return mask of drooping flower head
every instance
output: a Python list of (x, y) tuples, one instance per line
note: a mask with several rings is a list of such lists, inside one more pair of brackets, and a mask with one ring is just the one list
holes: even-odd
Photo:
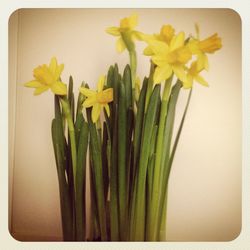
[(83, 95), (87, 97), (87, 98), (83, 103), (84, 108), (88, 108), (92, 107), (91, 116), (93, 122), (96, 123), (100, 115), (102, 109), (105, 108), (107, 115), (110, 116), (110, 111), (108, 103), (112, 102), (113, 100), (113, 90), (114, 89), (110, 88), (103, 90), (105, 81), (105, 76), (101, 76), (99, 79), (97, 86), (97, 91), (94, 91), (84, 87), (80, 87), (80, 91)]
[(60, 76), (64, 68), (63, 64), (58, 65), (57, 62), (57, 58), (53, 57), (50, 62), (49, 66), (45, 64), (42, 65), (35, 68), (33, 71), (34, 80), (30, 81), (25, 84), (26, 87), (35, 88), (34, 95), (38, 95), (50, 89), (54, 94), (59, 95), (66, 95), (67, 93), (67, 85), (60, 81)]
[(198, 24), (195, 25), (196, 29), (196, 37), (191, 39), (188, 44), (188, 46), (193, 55), (197, 55), (197, 67), (201, 69), (201, 68), (205, 68), (207, 71), (209, 68), (209, 66), (207, 54), (211, 54), (218, 50), (222, 47), (221, 38), (217, 36), (219, 35), (216, 33), (207, 38), (203, 40), (200, 40), (200, 35), (199, 28)]
[(185, 35), (183, 31), (178, 34), (173, 36), (169, 42), (169, 44), (165, 42), (154, 39), (147, 39), (148, 46), (146, 49), (147, 51), (143, 53), (147, 55), (150, 50), (150, 52), (152, 61), (156, 66), (153, 79), (155, 83), (160, 83), (163, 81), (169, 79), (173, 72), (182, 82), (186, 82), (186, 76), (184, 68), (184, 65), (191, 59), (192, 55), (188, 48), (185, 44)]
[(106, 32), (114, 36), (115, 36), (119, 37), (116, 43), (116, 48), (118, 52), (122, 52), (127, 48), (128, 51), (134, 50), (134, 42), (136, 39), (140, 39), (140, 32), (139, 32), (133, 29), (138, 25), (138, 18), (137, 14), (133, 14), (130, 16), (122, 19), (121, 18), (119, 27), (110, 27), (106, 29)]

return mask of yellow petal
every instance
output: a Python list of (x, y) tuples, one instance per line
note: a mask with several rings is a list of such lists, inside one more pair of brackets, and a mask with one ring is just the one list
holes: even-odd
[[(177, 57), (177, 61), (181, 64), (186, 64), (192, 57), (192, 55), (189, 49), (187, 48), (189, 47), (184, 46), (182, 47), (181, 48), (176, 50)], [(174, 53), (173, 51), (172, 53)]]
[(154, 40), (150, 40), (148, 43), (154, 54), (159, 54), (163, 56), (168, 53), (169, 49), (169, 46), (165, 43), (161, 41)]
[(107, 99), (106, 98), (107, 102), (112, 102), (113, 100), (113, 88), (107, 88), (109, 89), (105, 89), (103, 92), (104, 96), (105, 95)]
[(83, 103), (83, 107), (88, 108), (93, 106), (96, 102), (96, 96), (90, 96), (92, 97), (88, 97)]
[(170, 77), (172, 73), (172, 69), (171, 66), (167, 65), (166, 65), (162, 67), (156, 67), (153, 78), (154, 83), (160, 83), (165, 80), (166, 80)]
[(121, 37), (117, 40), (116, 45), (116, 50), (120, 53), (124, 51), (126, 47), (126, 46), (122, 38)]
[(155, 64), (161, 67), (167, 64), (167, 58), (165, 56), (158, 54), (153, 56), (152, 55), (152, 60), (154, 63)]
[(35, 95), (39, 95), (44, 92), (48, 90), (49, 88), (50, 87), (45, 85), (40, 87), (39, 87), (35, 89), (34, 94)]
[(101, 109), (101, 105), (97, 103), (95, 105), (94, 103), (92, 110), (91, 115), (93, 123), (95, 123), (98, 119), (100, 115)]
[(44, 64), (41, 66), (36, 67), (33, 71), (33, 75), (35, 78), (37, 80), (43, 84), (47, 85), (51, 85), (55, 80), (55, 78), (54, 76), (47, 65)]
[(50, 86), (53, 93), (57, 95), (66, 95), (67, 93), (67, 88), (66, 84), (63, 83), (59, 81), (58, 81), (54, 83)]
[(106, 89), (103, 91), (97, 93), (96, 96), (96, 101), (101, 104), (106, 104), (113, 101), (113, 89), (111, 88), (107, 88), (109, 89)]
[(207, 55), (203, 53), (199, 53), (197, 56), (197, 71), (202, 71), (200, 70), (206, 69), (208, 71), (209, 68), (208, 59)]
[(196, 40), (190, 40), (187, 45), (187, 46), (191, 52), (192, 54), (196, 54), (200, 53), (199, 46), (199, 42)]
[(110, 114), (110, 109), (108, 104), (105, 104), (104, 107), (109, 118)]
[(138, 18), (137, 14), (133, 14), (129, 17), (127, 17), (120, 20), (120, 28), (124, 30), (133, 30), (138, 23)]
[(161, 39), (165, 42), (169, 44), (173, 37), (175, 33), (175, 32), (174, 28), (170, 25), (164, 25), (161, 27), (160, 36), (159, 34), (160, 39)]
[(50, 66), (49, 64), (50, 71), (53, 73), (51, 74), (55, 74), (57, 66), (57, 60), (54, 56), (52, 59), (51, 57)]
[(205, 79), (201, 76), (200, 75), (196, 75), (194, 78), (197, 82), (204, 86), (207, 86), (208, 88), (209, 85)]
[(143, 54), (146, 56), (152, 56), (154, 54), (152, 48), (149, 46), (148, 46), (144, 49)]
[(44, 86), (44, 85), (39, 82), (40, 81), (33, 80), (24, 84), (25, 87), (36, 88)]
[(184, 44), (185, 35), (184, 32), (180, 32), (178, 35), (173, 37), (170, 43), (170, 51), (172, 51), (183, 46)]
[(193, 83), (193, 77), (191, 75), (187, 75), (187, 81), (182, 83), (183, 84), (183, 88), (188, 89), (192, 87)]
[(61, 64), (57, 66), (55, 72), (55, 79), (58, 80), (59, 79), (62, 72), (64, 68), (64, 64)]
[(205, 54), (204, 62), (204, 66), (205, 70), (207, 70), (208, 72), (209, 68), (208, 56)]
[(120, 36), (120, 31), (118, 27), (110, 27), (106, 29), (106, 31), (107, 33), (112, 35), (115, 36)]
[(180, 81), (185, 82), (187, 81), (187, 77), (183, 66), (178, 65), (174, 65), (173, 67), (172, 65), (172, 68), (175, 74)]
[(129, 18), (130, 29), (134, 29), (136, 27), (138, 23), (138, 15), (135, 13), (133, 13)]
[(222, 47), (221, 38), (217, 36), (219, 35), (216, 33), (211, 36), (199, 42), (199, 48), (202, 52), (207, 53), (213, 53), (218, 50)]
[(152, 35), (139, 32), (139, 35), (138, 35), (140, 39), (137, 39), (140, 40), (141, 39), (143, 41), (147, 42), (147, 43), (151, 41), (158, 40), (158, 39), (157, 35)]
[(83, 95), (87, 97), (91, 97), (96, 95), (96, 92), (95, 91), (88, 89), (90, 88), (80, 87), (79, 90)]
[(98, 83), (97, 89), (99, 93), (100, 92), (103, 90), (103, 89), (105, 81), (105, 76), (100, 76)]
[(133, 31), (131, 32), (132, 40), (134, 40), (145, 41), (148, 37), (149, 36), (141, 32), (137, 31)]
[(59, 79), (62, 72), (64, 68), (64, 65), (63, 64), (59, 65), (57, 63), (57, 59), (54, 57), (53, 57), (50, 62), (49, 69), (51, 73), (54, 77), (55, 81), (57, 81)]

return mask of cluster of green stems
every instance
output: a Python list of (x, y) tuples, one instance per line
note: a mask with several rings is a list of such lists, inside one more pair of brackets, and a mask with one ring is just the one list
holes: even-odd
[[(78, 97), (77, 106), (75, 111), (73, 88), (73, 79), (70, 78), (68, 95), (64, 97), (55, 95), (55, 117), (52, 123), (52, 135), (59, 181), (63, 234), (64, 240), (71, 241), (97, 240), (106, 241), (157, 241), (166, 239), (167, 192), (169, 176), (174, 156), (191, 96), (191, 90), (188, 98), (186, 107), (176, 137), (172, 139), (176, 105), (182, 84), (179, 80), (173, 85), (173, 76), (165, 81), (163, 91), (161, 91), (161, 84), (153, 85), (153, 77), (155, 65), (151, 63), (149, 76), (144, 78), (138, 100), (135, 99), (136, 55), (134, 48), (129, 50), (130, 64), (126, 66), (122, 76), (119, 72), (117, 64), (110, 66), (107, 76), (107, 88), (113, 88), (113, 102), (109, 104), (110, 116), (104, 111), (104, 121), (99, 120), (94, 124), (91, 118), (91, 108), (86, 108), (86, 116), (83, 115), (82, 104), (85, 98), (81, 93)], [(86, 229), (86, 202), (91, 202), (91, 216), (89, 233)], [(90, 179), (90, 200), (86, 200), (86, 178)], [(90, 176), (86, 176), (86, 168), (88, 164)], [(86, 156), (89, 149), (89, 157)]]

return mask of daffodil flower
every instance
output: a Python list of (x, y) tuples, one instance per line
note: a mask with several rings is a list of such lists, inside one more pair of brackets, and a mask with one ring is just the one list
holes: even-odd
[(154, 83), (159, 83), (167, 79), (174, 73), (182, 82), (186, 82), (186, 74), (184, 69), (184, 65), (190, 60), (192, 55), (188, 48), (184, 45), (185, 37), (184, 31), (180, 33), (172, 38), (169, 44), (161, 41), (154, 40), (148, 41), (149, 46), (153, 53), (152, 58), (153, 63), (157, 66), (155, 70), (153, 79)]
[(203, 40), (200, 40), (199, 27), (196, 23), (196, 38), (193, 38), (190, 42), (189, 40), (188, 46), (190, 50), (192, 53), (193, 54), (197, 55), (197, 67), (201, 69), (204, 68), (208, 71), (209, 67), (208, 58), (206, 53), (210, 53), (209, 54), (213, 53), (218, 50), (222, 47), (221, 38), (217, 36), (219, 35), (216, 33), (209, 37)]
[(105, 76), (101, 76), (99, 79), (98, 84), (97, 91), (94, 91), (87, 88), (83, 87), (80, 88), (80, 92), (85, 96), (88, 98), (83, 102), (83, 107), (88, 108), (92, 107), (91, 117), (93, 122), (96, 123), (100, 115), (102, 107), (103, 109), (104, 107), (106, 111), (108, 116), (110, 116), (110, 111), (108, 103), (112, 102), (113, 100), (113, 90), (114, 89), (110, 88), (103, 90), (105, 81)]
[(65, 84), (60, 80), (60, 76), (64, 68), (63, 64), (58, 65), (57, 62), (57, 58), (53, 57), (50, 62), (49, 66), (45, 64), (39, 66), (33, 70), (33, 75), (35, 79), (26, 83), (25, 85), (26, 87), (35, 88), (34, 95), (38, 95), (48, 90), (50, 88), (52, 92), (57, 95), (66, 95), (67, 93), (67, 89), (66, 84)]
[(114, 36), (115, 36), (119, 37), (116, 43), (116, 48), (118, 52), (123, 52), (127, 47), (128, 51), (134, 50), (134, 40), (136, 39), (140, 40), (140, 32), (134, 30), (138, 23), (138, 18), (137, 14), (133, 14), (129, 17), (127, 17), (120, 20), (120, 26), (118, 27), (110, 27), (106, 29), (106, 32)]
[(206, 80), (199, 74), (199, 73), (203, 70), (198, 67), (198, 63), (197, 61), (193, 61), (189, 69), (187, 69), (187, 81), (185, 82), (183, 82), (183, 87), (187, 89), (187, 88), (191, 88), (193, 85), (194, 80), (204, 86), (209, 86)]
[[(141, 35), (142, 40), (147, 41), (145, 42), (152, 40), (156, 40), (164, 42), (168, 44), (169, 45), (171, 41), (175, 34), (175, 32), (174, 28), (170, 25), (163, 25), (161, 28), (160, 33), (158, 34), (151, 35), (147, 35), (145, 34)], [(149, 46), (145, 48), (143, 52), (145, 56), (146, 55), (149, 56), (153, 55), (153, 52), (150, 46)]]

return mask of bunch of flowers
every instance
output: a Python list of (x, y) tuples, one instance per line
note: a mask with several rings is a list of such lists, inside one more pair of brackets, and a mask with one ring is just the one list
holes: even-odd
[[(124, 69), (123, 74), (119, 73), (118, 65), (110, 66), (107, 76), (101, 76), (98, 82), (96, 91), (90, 89), (84, 81), (79, 89), (77, 105), (75, 105), (73, 89), (73, 80), (70, 76), (68, 87), (60, 78), (64, 65), (58, 65), (56, 58), (52, 58), (49, 65), (38, 66), (33, 73), (34, 79), (24, 85), (35, 89), (34, 94), (38, 95), (49, 89), (55, 94), (55, 116), (52, 122), (52, 136), (58, 176), (63, 233), (63, 240), (68, 241), (98, 240), (107, 241), (152, 241), (165, 240), (166, 234), (167, 193), (169, 177), (172, 164), (190, 100), (193, 85), (195, 81), (205, 86), (209, 85), (200, 73), (209, 68), (208, 56), (221, 48), (221, 39), (215, 34), (205, 39), (201, 39), (198, 25), (196, 25), (196, 36), (185, 37), (184, 31), (177, 33), (171, 25), (163, 25), (157, 34), (150, 35), (135, 30), (138, 20), (137, 14), (121, 19), (119, 27), (109, 27), (106, 32), (117, 37), (116, 47), (118, 52), (128, 50), (130, 62)], [(143, 55), (150, 57), (150, 69), (149, 76), (144, 78), (141, 88), (136, 74), (137, 62), (135, 41), (147, 43)], [(185, 109), (175, 137), (173, 137), (173, 131), (175, 116), (175, 111), (179, 93), (182, 88), (189, 90), (189, 95)], [(91, 223), (88, 236), (86, 232), (86, 178), (90, 180)], [(90, 170), (90, 175), (86, 176), (86, 165)], [(87, 152), (89, 152), (89, 164), (86, 164)], [(99, 118), (101, 113), (105, 114), (103, 119)]]

